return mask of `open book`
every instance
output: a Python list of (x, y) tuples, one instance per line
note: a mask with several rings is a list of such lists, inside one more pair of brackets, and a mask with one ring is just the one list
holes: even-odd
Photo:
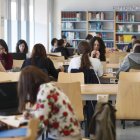
[(27, 121), (22, 115), (14, 116), (16, 115), (12, 116), (0, 116), (0, 121), (8, 125), (9, 126), (15, 127), (19, 127), (21, 124), (28, 123), (28, 119)]

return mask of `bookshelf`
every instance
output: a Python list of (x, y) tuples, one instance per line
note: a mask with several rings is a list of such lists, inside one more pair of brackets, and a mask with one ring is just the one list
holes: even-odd
[(81, 40), (84, 40), (87, 34), (86, 23), (87, 25), (87, 15), (86, 11), (62, 11), (61, 14), (61, 35), (65, 35), (67, 38), (67, 39), (74, 48), (77, 48), (78, 44)]
[(88, 33), (93, 34), (97, 34), (102, 37), (102, 38), (104, 41), (107, 48), (112, 48), (114, 45), (114, 12), (112, 11), (88, 11)]
[(111, 10), (113, 11), (62, 11), (61, 14), (61, 35), (65, 35), (70, 43), (73, 47), (77, 48), (79, 42), (85, 39), (88, 33), (89, 34), (93, 34), (93, 35), (97, 34), (102, 37), (104, 41), (107, 48), (111, 48), (114, 47), (119, 49), (123, 49), (123, 47), (128, 45), (131, 41), (131, 37), (135, 34), (139, 40), (140, 38), (140, 11), (135, 10), (129, 11), (123, 11), (119, 10), (117, 11)]
[(122, 49), (126, 46), (131, 42), (131, 38), (133, 35), (137, 36), (138, 40), (140, 37), (140, 15), (139, 17), (140, 11), (115, 11), (114, 19), (115, 21), (115, 25), (113, 26), (116, 26), (114, 33), (115, 33), (115, 47), (120, 48), (118, 49)]

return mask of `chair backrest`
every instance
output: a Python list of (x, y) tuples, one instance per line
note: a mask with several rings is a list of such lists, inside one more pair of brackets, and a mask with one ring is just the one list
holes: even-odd
[(139, 107), (140, 105), (139, 101), (140, 97), (139, 90), (140, 92), (140, 72), (121, 72), (120, 75), (120, 77), (118, 85), (118, 92), (116, 100), (116, 104), (117, 114), (116, 112), (117, 119), (140, 119)]
[(116, 100), (116, 111), (117, 109), (116, 115), (117, 119), (127, 119), (131, 120), (136, 119), (140, 120), (140, 113), (139, 109), (140, 103), (139, 98), (140, 100), (140, 82), (135, 82), (119, 81), (118, 88), (118, 92)]
[(37, 119), (31, 119), (29, 122), (28, 129), (28, 133), (26, 137), (20, 139), (23, 140), (36, 140), (37, 138), (38, 132), (39, 120)]
[(76, 116), (80, 122), (81, 121), (84, 119), (83, 114), (83, 108), (81, 96), (81, 91), (80, 82), (74, 82), (72, 83), (56, 83), (57, 86), (61, 89), (62, 89), (62, 90), (68, 97), (71, 102), (72, 105), (76, 114)]
[(120, 63), (128, 53), (124, 52), (111, 52), (113, 53), (109, 53), (109, 57), (108, 60), (109, 58), (109, 63)]
[(6, 71), (1, 62), (0, 63), (0, 72), (6, 72)]
[(24, 60), (19, 60), (13, 59), (13, 68), (21, 68), (22, 64), (23, 64)]
[(65, 60), (64, 56), (47, 56), (53, 61), (58, 61), (61, 62), (59, 61), (63, 62), (65, 61)]
[(94, 70), (95, 69), (71, 69), (72, 74), (73, 73), (82, 72), (84, 73), (84, 83), (87, 84), (99, 84), (100, 82), (100, 81), (97, 75)]
[(84, 73), (83, 72), (75, 73), (71, 73), (59, 72), (58, 78), (58, 82), (65, 83), (77, 82), (81, 82), (79, 83), (84, 84)]
[(17, 82), (19, 80), (20, 72), (0, 72), (0, 82), (4, 82), (8, 81)]
[(140, 82), (140, 77), (139, 79), (140, 75), (140, 72), (120, 72), (119, 79), (119, 81), (125, 81), (129, 82), (127, 81), (136, 82)]

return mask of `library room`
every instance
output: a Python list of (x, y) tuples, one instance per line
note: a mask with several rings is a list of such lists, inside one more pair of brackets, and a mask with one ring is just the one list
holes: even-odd
[(99, 0), (31, 0), (0, 0), (0, 140), (140, 140), (140, 111), (139, 107), (140, 95), (140, 0), (119, 0), (115, 1), (109, 0), (105, 1)]

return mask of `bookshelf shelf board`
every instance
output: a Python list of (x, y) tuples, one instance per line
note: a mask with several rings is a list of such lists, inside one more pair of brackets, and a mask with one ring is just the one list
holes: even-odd
[(121, 43), (114, 43), (117, 45), (127, 45), (131, 42), (127, 43), (129, 42), (121, 42), (123, 43), (119, 42)]
[(73, 21), (69, 20), (65, 21), (62, 20), (61, 22), (64, 23), (70, 23), (68, 22), (77, 23), (86, 23), (88, 21), (77, 21), (71, 20)]
[(110, 39), (103, 39), (105, 43), (106, 42), (114, 42), (114, 40)]
[(62, 29), (62, 32), (86, 32), (86, 29)]
[(114, 22), (114, 20), (100, 20), (94, 19), (96, 20), (92, 19), (94, 20), (89, 20), (89, 22)]
[(81, 41), (86, 39), (72, 39), (70, 40), (77, 41)]
[(115, 23), (120, 24), (140, 24), (140, 22), (127, 22), (123, 21), (119, 21)]
[(140, 32), (116, 32), (116, 34), (120, 34), (125, 35), (126, 34), (135, 35), (139, 35), (140, 33)]
[(113, 33), (115, 31), (113, 30), (93, 30), (91, 29), (88, 31), (93, 32), (104, 32)]

